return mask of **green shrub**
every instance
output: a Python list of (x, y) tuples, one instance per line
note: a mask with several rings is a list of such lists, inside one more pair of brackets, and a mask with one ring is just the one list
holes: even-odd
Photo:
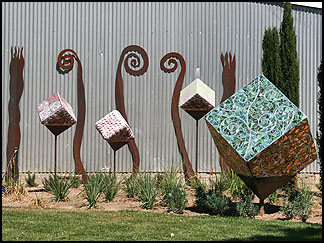
[(313, 193), (303, 184), (301, 189), (296, 191), (290, 195), (284, 205), (280, 208), (286, 218), (289, 219), (297, 218), (302, 220), (304, 223), (312, 212), (312, 201)]
[(268, 196), (269, 202), (272, 204), (274, 204), (278, 202), (279, 200), (279, 192), (278, 194), (277, 190), (275, 191)]
[(31, 175), (30, 171), (27, 172), (27, 177), (25, 178), (26, 184), (30, 187), (35, 187), (39, 185), (35, 182), (35, 174)]
[(169, 199), (169, 194), (173, 194), (175, 189), (181, 187), (183, 187), (181, 180), (181, 179), (178, 174), (179, 170), (179, 168), (176, 168), (172, 166), (170, 170), (163, 174), (162, 177), (157, 185), (161, 191), (161, 192), (163, 199), (162, 201), (166, 204)]
[(234, 201), (235, 200), (245, 198), (249, 195), (253, 195), (253, 193), (251, 190), (241, 179), (233, 170), (231, 170), (229, 180), (229, 190), (231, 195)]
[(121, 182), (117, 182), (116, 174), (111, 172), (110, 171), (108, 175), (105, 175), (104, 179), (105, 183), (104, 190), (105, 199), (110, 202), (113, 201), (117, 194), (119, 190)]
[(210, 186), (212, 191), (216, 192), (220, 193), (220, 194), (229, 189), (229, 179), (226, 175), (225, 172), (222, 172), (219, 177), (217, 177), (214, 179), (209, 178)]
[(135, 173), (137, 174), (133, 174), (128, 177), (126, 177), (123, 179), (124, 183), (124, 191), (125, 191), (128, 198), (134, 198), (138, 196), (139, 194), (139, 185), (138, 183), (141, 176), (139, 173)]
[(97, 202), (101, 194), (103, 193), (105, 184), (104, 175), (100, 173), (92, 175), (90, 175), (87, 182), (83, 184), (84, 191), (85, 193), (85, 197), (89, 204), (88, 203), (88, 208), (91, 208), (96, 207)]
[(211, 180), (210, 187), (209, 187), (203, 182), (196, 177), (193, 181), (191, 185), (194, 189), (196, 198), (195, 203), (197, 206), (202, 208), (212, 214), (217, 215), (226, 216), (227, 212), (230, 207), (231, 202), (230, 198), (223, 195), (222, 192), (226, 187), (224, 183), (223, 179)]
[(259, 207), (256, 205), (252, 203), (252, 195), (249, 195), (245, 198), (240, 200), (236, 205), (236, 210), (239, 216), (244, 217), (248, 217), (253, 218), (259, 214)]
[(214, 215), (226, 216), (227, 211), (230, 207), (230, 204), (231, 202), (229, 198), (217, 192), (212, 191), (210, 190), (209, 192), (202, 197), (199, 201), (200, 206), (204, 208), (209, 212)]
[(203, 205), (203, 201), (206, 195), (208, 189), (207, 184), (203, 182), (197, 177), (193, 177), (190, 184), (193, 189), (194, 189), (195, 193), (195, 203), (197, 206), (201, 206)]
[(185, 208), (188, 202), (187, 198), (186, 197), (186, 192), (184, 188), (181, 184), (177, 184), (173, 189), (173, 190), (165, 195), (164, 200), (167, 205), (169, 210), (175, 213), (181, 214)]
[(148, 174), (143, 174), (145, 175), (141, 177), (140, 176), (138, 181), (139, 189), (139, 198), (142, 203), (141, 207), (147, 209), (152, 209), (154, 206), (156, 200), (158, 189), (157, 191), (157, 186), (155, 180)]
[(56, 201), (62, 201), (66, 200), (68, 193), (68, 191), (71, 186), (70, 181), (64, 178), (60, 178), (59, 176), (55, 175), (51, 175), (47, 178), (49, 179), (45, 178), (42, 181), (45, 190), (50, 193), (54, 195)]

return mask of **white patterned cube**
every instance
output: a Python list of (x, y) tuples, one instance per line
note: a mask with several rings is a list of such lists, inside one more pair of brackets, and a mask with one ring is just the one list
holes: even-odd
[(134, 134), (130, 127), (124, 118), (120, 113), (118, 110), (113, 110), (104, 117), (99, 120), (94, 124), (96, 128), (102, 136), (107, 142), (127, 142), (135, 138)]
[(38, 105), (37, 108), (40, 120), (43, 125), (47, 125), (54, 126), (52, 125), (67, 126), (71, 126), (77, 122), (76, 118), (72, 108), (61, 95), (57, 92), (51, 96)]
[(180, 92), (179, 105), (185, 111), (196, 119), (199, 119), (208, 112), (215, 107), (215, 92), (203, 82), (197, 78)]

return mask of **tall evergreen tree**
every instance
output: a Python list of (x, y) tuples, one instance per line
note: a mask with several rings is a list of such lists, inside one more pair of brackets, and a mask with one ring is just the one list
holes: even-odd
[(277, 87), (281, 90), (282, 88), (282, 73), (281, 69), (280, 46), (280, 42), (278, 30), (276, 27), (272, 27), (274, 28), (267, 28), (265, 31), (263, 40), (262, 45), (263, 52), (262, 65), (262, 71), (265, 76)]
[(280, 54), (282, 67), (282, 71), (283, 85), (278, 88), (299, 108), (299, 63), (297, 53), (297, 45), (296, 34), (293, 23), (294, 22), (291, 10), (291, 5), (289, 2), (283, 4), (284, 8), (283, 19), (281, 23), (280, 30)]

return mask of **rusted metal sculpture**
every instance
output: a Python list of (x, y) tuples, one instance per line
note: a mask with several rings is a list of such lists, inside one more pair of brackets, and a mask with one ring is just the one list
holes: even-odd
[[(235, 75), (236, 63), (235, 54), (232, 58), (231, 52), (228, 54), (226, 51), (225, 56), (225, 58), (222, 52), (221, 55), (221, 61), (223, 69), (222, 74), (223, 95), (220, 102), (221, 103), (231, 96), (235, 93), (235, 88), (236, 82)], [(221, 156), (220, 155), (219, 164), (220, 162), (221, 171), (222, 171), (228, 174), (230, 169), (230, 168), (223, 157)]]
[[(74, 57), (78, 63), (77, 78), (77, 121), (75, 133), (73, 143), (73, 155), (75, 163), (75, 172), (82, 175), (82, 181), (85, 182), (87, 181), (87, 175), (82, 162), (80, 152), (85, 122), (86, 109), (85, 92), (82, 75), (82, 67), (81, 62), (76, 52), (71, 49), (65, 49), (60, 52), (58, 56), (58, 61), (57, 63), (64, 75), (64, 70), (72, 70), (74, 63)], [(66, 54), (71, 53), (73, 54)]]
[[(147, 70), (149, 63), (147, 54), (144, 49), (139, 46), (135, 45), (128, 46), (122, 51), (118, 65), (115, 82), (115, 98), (116, 108), (122, 115), (128, 124), (129, 124), (126, 113), (124, 101), (123, 85), (123, 81), (121, 71), (122, 73), (122, 68), (123, 62), (126, 72), (134, 76), (139, 76), (144, 74)], [(136, 173), (139, 169), (140, 161), (140, 157), (138, 149), (135, 140), (131, 140), (128, 144), (128, 147), (132, 155), (133, 165), (133, 173)], [(143, 59), (143, 64), (140, 69), (141, 64), (140, 57), (135, 53), (139, 53)], [(132, 67), (128, 66), (130, 61), (131, 66)], [(114, 149), (118, 149), (118, 145), (117, 147)], [(138, 70), (134, 69), (139, 68)]]
[[(9, 116), (8, 138), (7, 145), (7, 164), (9, 164), (11, 160), (13, 154), (16, 149), (18, 150), (20, 146), (21, 135), (20, 128), (20, 124), (19, 126), (21, 116), (19, 106), (19, 102), (21, 98), (23, 92), (24, 86), (23, 74), (24, 64), (24, 58), (22, 53), (23, 47), (20, 49), (15, 47), (15, 51), (13, 53), (13, 47), (11, 47), (11, 60), (9, 68), (10, 76), (10, 97), (8, 106)], [(15, 164), (16, 179), (18, 179), (19, 173), (18, 161), (16, 159)]]
[(180, 97), (179, 106), (185, 111), (192, 117), (196, 120), (196, 167), (195, 169), (198, 174), (198, 140), (199, 142), (198, 135), (198, 121), (206, 114), (215, 107), (215, 92), (210, 88), (202, 81), (198, 78), (197, 78), (180, 92)]
[[(175, 52), (172, 52), (167, 54), (161, 59), (160, 64), (161, 69), (166, 73), (172, 73), (177, 69), (178, 65), (177, 59), (181, 66), (181, 70), (176, 82), (172, 96), (171, 113), (173, 124), (177, 140), (178, 148), (182, 158), (184, 169), (185, 175), (188, 179), (195, 175), (194, 171), (191, 164), (186, 148), (184, 141), (179, 113), (179, 102), (180, 94), (182, 87), (186, 70), (186, 64), (184, 58), (180, 54)], [(166, 62), (170, 66), (170, 68), (165, 66)]]

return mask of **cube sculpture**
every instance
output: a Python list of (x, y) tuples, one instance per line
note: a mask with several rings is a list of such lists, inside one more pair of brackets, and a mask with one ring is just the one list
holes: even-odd
[(212, 109), (215, 107), (215, 92), (199, 79), (197, 78), (180, 92), (179, 106), (195, 119), (198, 120)]
[(134, 134), (127, 122), (118, 110), (113, 110), (94, 124), (96, 128), (102, 136), (110, 145), (113, 149), (115, 151), (117, 150), (135, 138)]
[(38, 112), (41, 123), (44, 125), (56, 136), (58, 135), (76, 123), (77, 121), (72, 108), (60, 94), (57, 91), (55, 94), (48, 98), (40, 104), (37, 107)]
[(285, 95), (268, 80), (265, 76), (261, 75), (248, 84), (211, 111), (205, 116), (205, 120), (220, 154), (228, 164), (240, 177), (260, 199), (264, 199), (278, 188), (286, 183), (297, 173), (302, 170), (314, 161), (317, 157), (315, 146), (310, 130), (307, 118)]

